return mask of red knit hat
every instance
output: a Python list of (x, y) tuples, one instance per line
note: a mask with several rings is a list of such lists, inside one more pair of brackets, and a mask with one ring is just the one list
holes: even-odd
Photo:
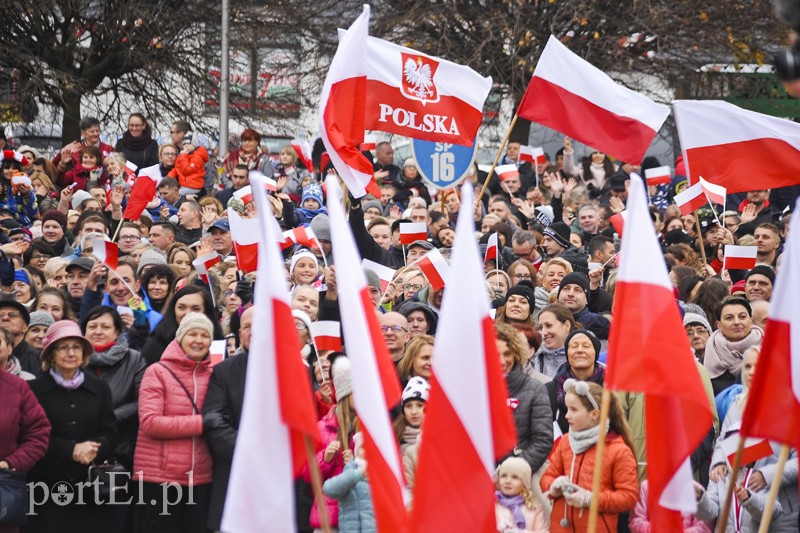
[(746, 280), (741, 280), (732, 285), (731, 289), (731, 293), (732, 295), (736, 293), (737, 292), (744, 292), (746, 283)]

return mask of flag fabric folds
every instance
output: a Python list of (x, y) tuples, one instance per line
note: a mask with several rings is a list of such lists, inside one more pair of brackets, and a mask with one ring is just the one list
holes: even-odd
[(157, 187), (157, 181), (151, 177), (142, 175), (136, 179), (127, 202), (123, 215), (123, 219), (128, 220), (138, 220), (141, 216), (148, 203), (155, 198)]
[(338, 351), (342, 351), (343, 348), (340, 331), (340, 323), (337, 321), (315, 321), (311, 323), (311, 332), (317, 351), (329, 350)]
[(498, 240), (498, 233), (493, 233), (488, 239), (485, 253), (484, 258), (484, 263), (497, 258)]
[(118, 246), (116, 243), (100, 238), (91, 240), (92, 254), (102, 263), (112, 270), (116, 270), (118, 266), (118, 255), (119, 257)]
[(701, 183), (696, 183), (683, 191), (675, 195), (674, 200), (680, 209), (683, 215), (687, 215), (707, 204), (707, 199), (703, 189)]
[(198, 257), (191, 263), (205, 283), (208, 283), (208, 271), (215, 265), (221, 262), (221, 257), (216, 252), (212, 252)]
[(416, 263), (427, 279), (434, 291), (437, 291), (444, 288), (446, 279), (449, 274), (450, 268), (438, 248), (434, 248), (417, 260)]
[(234, 210), (229, 210), (228, 215), (234, 251), (236, 257), (238, 269), (247, 272), (252, 272), (256, 270), (259, 256), (258, 250), (259, 246), (258, 242), (259, 232), (259, 222), (257, 218), (243, 218)]
[(662, 166), (660, 167), (646, 169), (644, 173), (648, 186), (652, 185), (669, 184), (671, 181), (671, 171), (669, 166)]
[(519, 170), (515, 164), (508, 164), (504, 165), (500, 165), (496, 167), (495, 172), (498, 177), (501, 181), (505, 181), (507, 179), (515, 177), (519, 177)]
[(648, 505), (653, 531), (681, 531), (681, 512), (692, 512), (696, 509), (689, 457), (706, 435), (712, 423), (710, 406), (686, 335), (658, 241), (651, 221), (643, 182), (632, 179), (627, 206), (627, 219), (622, 239), (621, 262), (618, 275), (604, 386), (609, 389), (644, 393), (647, 449), (647, 475), (650, 485)]
[(394, 278), (396, 272), (397, 271), (386, 266), (364, 258), (361, 263), (362, 269), (369, 269), (376, 273), (380, 279), (381, 283), (382, 291), (385, 291)]

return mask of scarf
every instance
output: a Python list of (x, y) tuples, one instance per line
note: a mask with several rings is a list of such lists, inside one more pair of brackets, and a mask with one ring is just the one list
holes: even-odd
[(597, 188), (602, 188), (603, 185), (606, 178), (606, 172), (604, 163), (596, 164), (592, 162), (589, 166), (589, 170), (591, 175), (590, 181), (594, 183)]
[(46, 241), (42, 237), (42, 241), (48, 244), (54, 249), (55, 253), (55, 257), (59, 257), (63, 255), (67, 242), (66, 236), (62, 236), (60, 240), (55, 243), (51, 243)]
[(95, 351), (90, 355), (89, 365), (94, 367), (101, 366), (109, 367), (114, 365), (121, 361), (128, 351), (128, 342), (123, 335), (119, 335), (114, 343), (113, 343), (104, 350), (98, 351), (98, 348), (104, 348), (95, 346)]
[[(580, 380), (573, 372), (567, 361), (559, 369), (553, 379), (556, 386), (556, 390), (557, 402), (560, 407), (564, 407), (564, 400), (565, 396), (564, 385), (565, 381), (570, 378)], [(594, 370), (591, 376), (584, 381), (590, 381), (602, 386), (605, 372), (605, 366), (598, 361), (594, 366)], [(564, 408), (563, 413), (567, 412)]]
[(525, 529), (526, 523), (522, 508), (526, 504), (522, 495), (510, 496), (505, 495), (499, 490), (495, 492), (497, 502), (511, 511), (516, 525), (519, 529)]
[[(10, 356), (7, 362), (7, 366), (6, 371), (15, 376), (19, 376), (22, 371), (21, 365), (16, 357)], [(0, 371), (2, 371), (1, 367)]]
[(74, 390), (78, 388), (83, 384), (85, 377), (83, 371), (79, 369), (70, 380), (65, 380), (52, 366), (49, 372), (58, 386), (68, 390)]
[(238, 164), (246, 165), (250, 169), (254, 168), (257, 161), (260, 155), (260, 152), (257, 147), (251, 154), (246, 154), (239, 148), (237, 155), (237, 160)]
[(740, 377), (743, 361), (743, 354), (747, 349), (760, 343), (763, 337), (763, 330), (757, 326), (753, 326), (750, 333), (743, 339), (738, 341), (730, 341), (726, 339), (720, 330), (714, 331), (710, 336), (707, 342), (704, 354), (704, 365), (711, 379), (717, 378), (727, 371), (736, 377)]
[(306, 217), (308, 221), (314, 220), (312, 219), (319, 214), (327, 214), (327, 210), (325, 206), (321, 206), (319, 209), (315, 210), (308, 209), (303, 207), (297, 207), (296, 211)]
[(134, 151), (143, 151), (151, 144), (151, 132), (146, 128), (139, 137), (133, 137), (129, 131), (124, 131), (122, 138), (122, 144), (127, 148)]
[[(599, 438), (599, 424), (586, 430), (578, 431), (570, 429), (569, 434), (569, 444), (574, 455), (578, 455), (586, 451), (596, 444)], [(606, 425), (608, 429), (609, 424), (607, 420)]]
[(421, 428), (407, 425), (403, 431), (400, 439), (400, 443), (401, 455), (407, 447), (412, 445), (416, 443), (418, 435), (420, 434)]
[(551, 350), (542, 345), (535, 355), (533, 361), (534, 369), (551, 378), (555, 376), (559, 369), (567, 360), (564, 346), (555, 350)]

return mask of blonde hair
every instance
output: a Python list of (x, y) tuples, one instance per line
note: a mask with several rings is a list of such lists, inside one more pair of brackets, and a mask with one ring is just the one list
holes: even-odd
[(412, 339), (407, 345), (405, 349), (404, 354), (397, 367), (397, 373), (401, 380), (409, 379), (412, 377), (413, 365), (420, 353), (423, 347), (427, 345), (434, 346), (434, 336), (423, 334)]

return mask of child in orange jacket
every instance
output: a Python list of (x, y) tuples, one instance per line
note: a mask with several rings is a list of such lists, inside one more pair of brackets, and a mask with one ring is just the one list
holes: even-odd
[(168, 176), (176, 178), (178, 180), (180, 187), (179, 193), (183, 196), (200, 193), (205, 186), (206, 164), (209, 160), (209, 156), (207, 151), (203, 146), (195, 148), (192, 144), (184, 144), (182, 152), (177, 157), (174, 168), (169, 172)]

